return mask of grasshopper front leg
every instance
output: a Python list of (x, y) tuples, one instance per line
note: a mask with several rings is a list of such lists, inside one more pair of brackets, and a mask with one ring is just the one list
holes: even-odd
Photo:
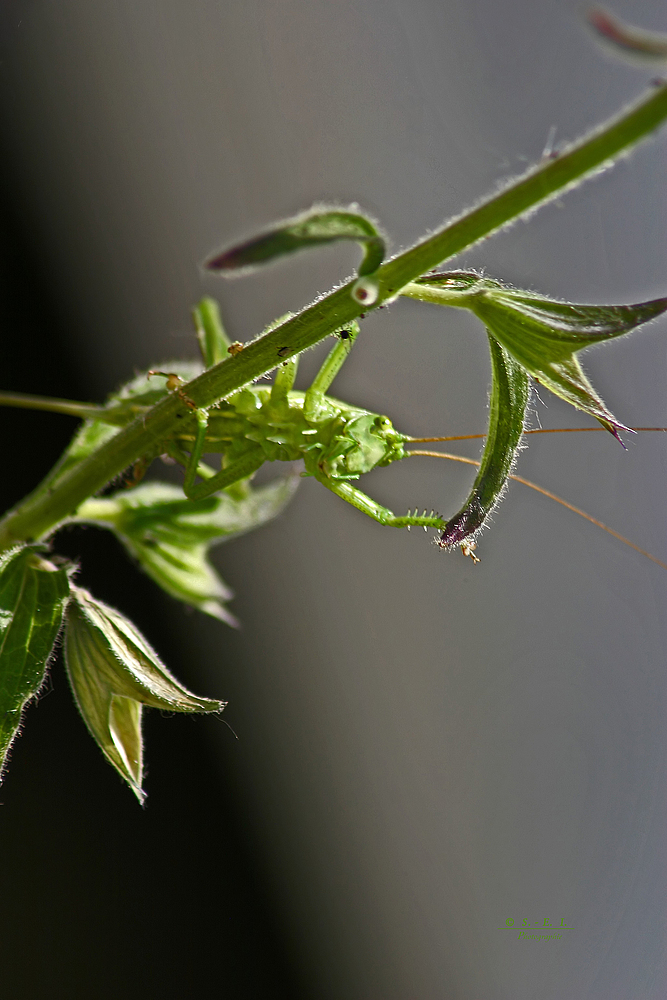
[(339, 341), (332, 349), (322, 365), (309, 389), (305, 392), (304, 405), (304, 414), (307, 420), (314, 420), (326, 408), (325, 395), (340, 369), (347, 358), (359, 332), (359, 324), (354, 320), (346, 329), (339, 331)]
[(440, 530), (445, 526), (446, 520), (433, 512), (428, 516), (426, 512), (422, 515), (408, 513), (404, 516), (397, 516), (390, 510), (382, 506), (361, 491), (347, 483), (334, 481), (323, 476), (316, 478), (332, 492), (364, 513), (382, 525), (399, 528), (415, 526)]

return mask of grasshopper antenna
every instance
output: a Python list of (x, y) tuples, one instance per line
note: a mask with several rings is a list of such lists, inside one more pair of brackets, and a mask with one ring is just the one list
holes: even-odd
[[(565, 433), (607, 432), (605, 428), (599, 426), (595, 427), (553, 428), (524, 429), (524, 435)], [(447, 442), (480, 439), (487, 437), (485, 433), (439, 437), (407, 437), (403, 440), (410, 443)], [(667, 432), (667, 427), (633, 427), (627, 429), (633, 432)]]
[[(611, 535), (621, 542), (666, 570), (667, 564), (640, 547), (618, 532), (586, 512), (541, 486), (520, 476), (511, 475), (507, 478), (523, 484), (574, 512)], [(412, 449), (407, 451), (407, 455), (418, 455), (430, 457), (438, 457), (479, 467), (481, 462), (469, 458), (444, 452)], [(458, 440), (486, 436), (484, 435), (471, 435), (464, 438), (454, 438)], [(647, 430), (665, 430), (665, 428), (647, 428)], [(584, 430), (596, 430), (599, 428), (587, 428)]]

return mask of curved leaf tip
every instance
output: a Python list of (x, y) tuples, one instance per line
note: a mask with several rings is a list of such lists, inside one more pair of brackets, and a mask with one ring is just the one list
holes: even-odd
[(587, 11), (587, 21), (605, 47), (625, 61), (640, 64), (664, 65), (667, 61), (667, 34), (635, 27), (620, 20), (603, 7), (595, 6)]
[(249, 272), (261, 265), (298, 251), (343, 240), (357, 242), (362, 245), (364, 256), (358, 270), (359, 277), (370, 275), (383, 263), (386, 250), (386, 242), (375, 222), (360, 212), (356, 205), (346, 209), (324, 206), (318, 206), (296, 217), (287, 220), (270, 229), (219, 253), (205, 261), (204, 267), (209, 270), (225, 274)]

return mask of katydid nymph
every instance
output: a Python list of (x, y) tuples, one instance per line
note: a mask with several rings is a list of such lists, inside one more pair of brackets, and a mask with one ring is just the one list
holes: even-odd
[[(266, 462), (303, 460), (303, 476), (309, 476), (383, 526), (402, 528), (417, 526), (438, 531), (437, 545), (447, 550), (459, 545), (463, 554), (478, 562), (475, 537), (499, 496), (497, 468), (486, 479), (481, 471), (466, 503), (458, 514), (448, 519), (433, 511), (410, 511), (398, 516), (353, 485), (364, 473), (411, 456), (440, 457), (482, 468), (484, 463), (460, 456), (414, 448), (415, 443), (446, 442), (490, 437), (482, 434), (421, 438), (400, 434), (388, 418), (344, 403), (327, 395), (327, 391), (349, 354), (359, 333), (358, 322), (337, 332), (337, 340), (309, 388), (304, 392), (293, 391), (299, 357), (279, 364), (272, 387), (247, 386), (208, 411), (196, 409), (182, 389), (178, 374), (151, 370), (148, 374), (164, 376), (167, 389), (178, 394), (188, 408), (196, 410), (194, 418), (167, 447), (167, 453), (185, 468), (183, 490), (188, 499), (199, 500), (249, 479)], [(507, 477), (533, 489), (576, 512), (663, 567), (667, 565), (598, 520), (537, 484), (510, 473)], [(217, 339), (224, 348), (226, 342), (216, 303), (206, 299), (193, 311), (198, 330), (207, 329), (211, 343)], [(201, 461), (205, 453), (222, 453), (222, 469), (216, 472)], [(561, 429), (523, 429), (523, 435), (558, 433)], [(608, 427), (568, 428), (561, 432), (602, 431)], [(667, 428), (626, 428), (632, 431), (663, 431)], [(456, 272), (447, 277), (459, 283), (460, 275)], [(486, 507), (479, 501), (488, 493)]]
[[(278, 363), (272, 385), (248, 384), (210, 408), (198, 408), (183, 387), (194, 369), (181, 366), (181, 372), (152, 369), (109, 400), (105, 407), (2, 393), (0, 402), (71, 413), (116, 428), (145, 413), (165, 394), (174, 394), (183, 405), (179, 429), (150, 454), (142, 457), (122, 484), (128, 489), (138, 485), (152, 459), (161, 454), (184, 467), (183, 494), (193, 502), (203, 501), (222, 491), (233, 499), (247, 497), (253, 475), (267, 462), (303, 462), (302, 476), (311, 477), (384, 527), (435, 529), (437, 546), (446, 550), (458, 547), (477, 564), (476, 539), (509, 480), (520, 482), (574, 511), (661, 566), (667, 565), (584, 511), (512, 471), (520, 439), (535, 434), (598, 431), (665, 431), (662, 427), (624, 428), (605, 411), (602, 427), (531, 429), (522, 425), (529, 394), (528, 378), (517, 378), (518, 364), (490, 337), (494, 381), (490, 403), (491, 417), (489, 433), (418, 438), (398, 432), (389, 418), (343, 402), (328, 395), (329, 388), (350, 353), (361, 329), (355, 321), (334, 334), (336, 341), (307, 391), (294, 391), (299, 355)], [(468, 464), (479, 470), (468, 499), (458, 513), (448, 519), (431, 509), (398, 515), (375, 501), (354, 484), (368, 471), (412, 456), (435, 457)], [(218, 303), (207, 297), (192, 312), (205, 367), (237, 355), (243, 345), (230, 343), (221, 324)], [(413, 447), (419, 443), (464, 441), (478, 438), (487, 440), (481, 461), (459, 455)], [(482, 280), (470, 271), (428, 276), (430, 290), (467, 288)], [(102, 512), (108, 499), (85, 502), (72, 520), (104, 520)], [(628, 315), (639, 321), (665, 308), (665, 300), (628, 307), (605, 308), (635, 311)], [(221, 455), (218, 471), (203, 462), (203, 455)], [(150, 384), (157, 376), (166, 379), (161, 389)], [(509, 421), (514, 407), (521, 420)], [(507, 375), (508, 369), (516, 384), (509, 387)], [(503, 413), (503, 402), (514, 393)], [(231, 615), (217, 615), (232, 623)], [(419, 287), (414, 296), (424, 297)]]

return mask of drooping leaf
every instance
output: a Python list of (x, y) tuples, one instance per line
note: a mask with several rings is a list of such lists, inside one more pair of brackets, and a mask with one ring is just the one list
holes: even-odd
[(564, 360), (574, 352), (623, 335), (667, 311), (667, 297), (636, 304), (600, 306), (570, 304), (507, 288), (486, 288), (475, 295), (473, 310), (486, 324), (499, 330), (507, 342), (506, 347), (527, 367), (539, 368), (546, 361), (550, 362)]
[(41, 555), (38, 547), (24, 546), (7, 551), (0, 556), (0, 773), (4, 765), (9, 748), (19, 729), (23, 710), (27, 702), (37, 694), (44, 680), (47, 665), (61, 626), (64, 606), (70, 590), (67, 571), (56, 566)]
[(83, 588), (72, 587), (72, 597), (66, 612), (65, 658), (68, 675), (75, 699), (85, 723), (107, 759), (117, 770), (143, 803), (143, 753), (141, 727), (143, 706), (178, 712), (219, 712), (225, 707), (225, 702), (197, 697), (175, 679), (146, 640), (131, 622), (117, 610), (97, 600)]
[(483, 526), (488, 516), (500, 500), (516, 457), (524, 427), (525, 413), (529, 397), (529, 380), (524, 368), (489, 334), (492, 369), (489, 428), (480, 467), (469, 496), (460, 511), (446, 523), (438, 543), (441, 547), (449, 548), (475, 536)]
[(384, 237), (371, 219), (359, 212), (355, 205), (346, 210), (324, 206), (316, 207), (294, 218), (286, 220), (275, 227), (215, 255), (204, 264), (207, 269), (219, 272), (248, 271), (260, 265), (297, 251), (342, 240), (359, 242), (364, 250), (364, 257), (357, 271), (360, 277), (372, 274), (383, 262), (386, 249)]
[(290, 476), (256, 489), (249, 489), (246, 496), (236, 497), (223, 493), (195, 501), (185, 499), (179, 487), (161, 483), (148, 483), (130, 491), (121, 491), (109, 497), (86, 501), (78, 510), (76, 520), (98, 523), (112, 530), (153, 580), (172, 596), (231, 625), (238, 624), (224, 603), (234, 596), (208, 560), (208, 550), (213, 545), (230, 539), (260, 526), (277, 515), (293, 495), (299, 481), (298, 477)]

